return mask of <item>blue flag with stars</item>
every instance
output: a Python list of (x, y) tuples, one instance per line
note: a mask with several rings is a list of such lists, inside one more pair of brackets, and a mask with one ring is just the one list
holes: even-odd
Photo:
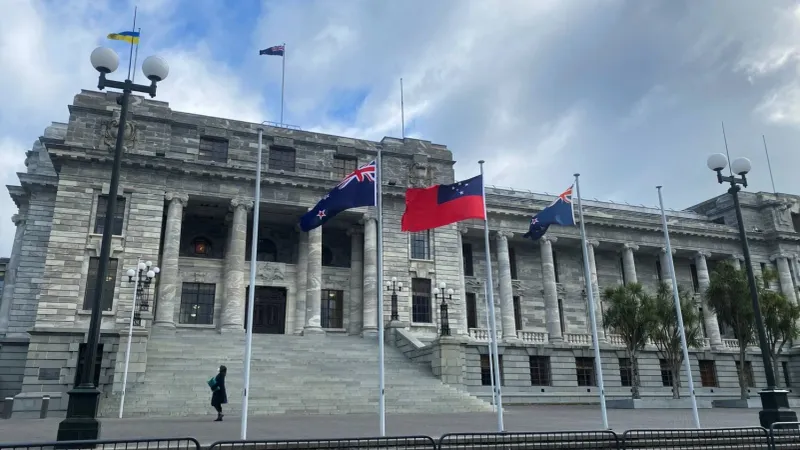
[(346, 177), (317, 203), (315, 207), (301, 217), (300, 222), (301, 231), (307, 232), (322, 225), (339, 213), (345, 210), (365, 206), (375, 206), (376, 172), (376, 164), (374, 160), (369, 163), (357, 169)]
[(523, 237), (529, 238), (533, 240), (538, 240), (546, 233), (550, 225), (575, 226), (575, 221), (572, 200), (572, 185), (567, 190), (562, 193), (555, 201), (538, 213), (532, 217), (529, 227), (529, 230)]

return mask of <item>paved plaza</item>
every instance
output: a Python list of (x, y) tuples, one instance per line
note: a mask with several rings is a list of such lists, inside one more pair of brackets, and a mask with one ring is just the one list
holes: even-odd
[[(250, 417), (248, 439), (281, 439), (370, 437), (378, 435), (378, 415), (294, 416), (279, 415)], [(202, 444), (209, 444), (218, 440), (239, 439), (240, 417), (228, 415), (222, 423), (211, 423), (214, 416), (210, 413), (203, 417), (164, 419), (104, 419), (102, 425), (102, 439), (194, 437)], [(505, 431), (590, 430), (602, 428), (599, 408), (595, 406), (529, 406), (505, 408)], [(387, 415), (387, 435), (426, 435), (436, 438), (450, 432), (496, 432), (496, 415), (489, 413), (465, 413), (461, 414), (417, 414)], [(608, 410), (610, 427), (619, 433), (632, 428), (692, 428), (691, 410)], [(0, 442), (54, 441), (60, 418), (42, 419), (15, 419), (0, 421)], [(758, 426), (758, 409), (700, 409), (701, 423), (705, 428)]]

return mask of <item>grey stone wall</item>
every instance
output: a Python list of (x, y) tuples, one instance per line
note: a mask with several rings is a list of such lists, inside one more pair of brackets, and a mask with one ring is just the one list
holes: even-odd
[(12, 397), (21, 391), (28, 350), (28, 339), (0, 338), (0, 398)]

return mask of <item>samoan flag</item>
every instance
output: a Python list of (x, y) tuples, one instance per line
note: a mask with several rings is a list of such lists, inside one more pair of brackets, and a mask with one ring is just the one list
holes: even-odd
[(572, 185), (567, 190), (562, 193), (554, 202), (532, 217), (528, 231), (523, 237), (529, 238), (533, 240), (538, 240), (546, 233), (550, 225), (555, 224), (565, 226), (575, 226), (574, 213), (572, 199)]
[(357, 169), (346, 177), (317, 203), (315, 207), (301, 217), (300, 222), (301, 230), (307, 232), (322, 225), (339, 213), (345, 210), (365, 206), (375, 206), (376, 172), (376, 164), (374, 160), (369, 163)]

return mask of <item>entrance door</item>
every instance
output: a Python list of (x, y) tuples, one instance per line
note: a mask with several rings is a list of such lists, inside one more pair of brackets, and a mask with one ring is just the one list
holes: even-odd
[[(286, 289), (282, 288), (263, 286), (256, 286), (254, 298), (253, 333), (278, 334), (285, 334), (286, 293)], [(245, 326), (246, 328), (248, 310), (246, 303), (245, 316)]]

